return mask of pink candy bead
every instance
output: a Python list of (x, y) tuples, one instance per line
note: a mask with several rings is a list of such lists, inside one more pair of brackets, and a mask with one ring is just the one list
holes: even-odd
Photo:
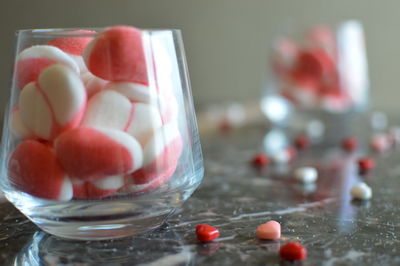
[(267, 240), (271, 240), (278, 239), (281, 237), (281, 224), (277, 222), (272, 220), (268, 222), (257, 227), (256, 232), (257, 237), (261, 239)]

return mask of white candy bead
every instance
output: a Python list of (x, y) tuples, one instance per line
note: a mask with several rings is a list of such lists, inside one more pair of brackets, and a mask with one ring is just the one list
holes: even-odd
[(360, 183), (352, 187), (351, 191), (351, 195), (353, 199), (366, 200), (370, 199), (372, 196), (372, 191), (370, 187), (366, 184), (363, 182)]
[(305, 184), (308, 184), (313, 183), (317, 180), (318, 174), (317, 170), (315, 168), (311, 167), (302, 167), (297, 169), (296, 169), (294, 173), (294, 176), (296, 180)]

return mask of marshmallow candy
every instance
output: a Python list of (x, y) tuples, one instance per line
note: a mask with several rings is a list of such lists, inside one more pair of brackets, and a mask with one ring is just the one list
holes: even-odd
[(84, 52), (84, 60), (90, 72), (103, 79), (111, 81), (128, 81), (147, 85), (148, 83), (146, 64), (142, 39), (142, 32), (134, 27), (124, 26), (115, 26), (107, 29), (98, 35), (86, 48)]
[(125, 96), (130, 100), (135, 102), (150, 103), (157, 101), (157, 95), (156, 90), (152, 87), (136, 83), (130, 82), (110, 82), (106, 87), (106, 89), (117, 91)]
[(89, 99), (94, 95), (99, 92), (105, 89), (107, 84), (108, 84), (108, 81), (102, 79), (95, 76), (89, 72), (87, 71), (88, 72), (81, 73), (81, 78), (83, 82), (86, 89), (87, 95), (87, 96)]
[(87, 72), (87, 68), (81, 55), (82, 55), (83, 51), (88, 44), (92, 41), (93, 37), (89, 37), (84, 35), (91, 35), (96, 32), (85, 30), (77, 30), (70, 33), (74, 34), (78, 34), (77, 35), (81, 34), (83, 36), (79, 36), (63, 37), (57, 38), (50, 41), (46, 44), (48, 45), (56, 47), (69, 54), (79, 67), (80, 72)]
[(55, 140), (55, 147), (56, 153), (61, 164), (70, 176), (83, 180), (93, 181), (98, 180), (107, 176), (116, 175), (123, 175), (132, 173), (137, 169), (141, 167), (143, 158), (142, 148), (135, 138), (124, 132), (115, 129), (103, 128), (79, 127), (63, 133)]
[(70, 200), (72, 197), (72, 186), (71, 182), (60, 165), (53, 150), (49, 145), (33, 140), (25, 140), (19, 144), (10, 156), (8, 172), (11, 184), (22, 191), (34, 196), (47, 199), (56, 200)]
[(25, 86), (20, 95), (19, 101), (20, 115), (23, 122), (29, 130), (39, 137), (47, 140), (51, 140), (57, 136), (61, 132), (77, 126), (79, 124), (82, 117), (86, 101), (86, 95), (84, 87), (78, 75), (69, 68), (63, 65), (57, 64), (45, 69), (39, 76), (38, 84), (32, 82)]
[(21, 139), (32, 138), (33, 134), (25, 125), (22, 121), (20, 114), (20, 111), (18, 106), (17, 106), (11, 111), (10, 126), (11, 131), (16, 138)]
[(143, 154), (144, 152), (143, 167), (127, 177), (127, 183), (131, 185), (129, 190), (137, 192), (144, 192), (156, 188), (164, 183), (172, 176), (176, 169), (183, 146), (183, 142), (176, 125), (174, 124), (168, 124), (160, 128), (148, 142), (144, 147)]
[(110, 176), (96, 180), (92, 182), (88, 181), (84, 181), (77, 179), (72, 180), (74, 194), (74, 198), (83, 199), (88, 199), (103, 198), (115, 194), (124, 184), (124, 176)]
[(48, 45), (37, 45), (28, 48), (24, 50), (17, 56), (16, 65), (16, 83), (19, 88), (23, 88), (29, 83), (37, 80), (41, 72), (46, 68), (51, 65), (59, 63), (67, 66), (71, 69), (77, 73), (79, 73), (79, 67), (73, 59), (67, 54), (60, 49), (56, 47)]
[(84, 126), (114, 128), (127, 132), (134, 137), (135, 137), (143, 146), (159, 127), (162, 125), (160, 113), (154, 106), (147, 104), (135, 102), (131, 103), (126, 97), (119, 93), (111, 90), (105, 90), (93, 96), (90, 100), (82, 123)]

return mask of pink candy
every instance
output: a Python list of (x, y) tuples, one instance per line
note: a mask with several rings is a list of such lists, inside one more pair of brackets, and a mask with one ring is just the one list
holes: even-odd
[(55, 140), (55, 150), (61, 164), (72, 177), (84, 180), (96, 180), (109, 175), (122, 175), (131, 173), (142, 166), (142, 150), (139, 143), (132, 137), (124, 132), (112, 129), (96, 129), (88, 127), (80, 127), (64, 133)]
[(257, 227), (256, 232), (257, 237), (261, 239), (268, 240), (272, 240), (279, 239), (281, 236), (281, 228), (280, 223), (272, 220), (268, 222)]
[(111, 81), (119, 81), (134, 82), (147, 85), (148, 81), (144, 50), (141, 31), (132, 27), (122, 26), (118, 26), (107, 29), (103, 32), (85, 48), (84, 59), (90, 72), (103, 79)]
[(24, 192), (28, 193), (34, 196), (54, 200), (68, 200), (72, 198), (72, 185), (65, 172), (60, 165), (53, 150), (49, 145), (33, 140), (26, 140), (19, 144), (12, 153), (9, 162), (9, 175), (11, 183), (17, 188)]
[(156, 188), (166, 182), (171, 177), (175, 170), (183, 148), (183, 142), (178, 130), (175, 125), (171, 124), (164, 126), (157, 131), (144, 147), (144, 154), (143, 167), (127, 177), (127, 181), (129, 184), (133, 184), (132, 191), (141, 192)]

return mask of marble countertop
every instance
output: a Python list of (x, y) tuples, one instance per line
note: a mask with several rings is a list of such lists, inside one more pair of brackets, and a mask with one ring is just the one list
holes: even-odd
[[(329, 149), (318, 145), (300, 152), (296, 160), (289, 165), (271, 166), (257, 170), (248, 163), (250, 159), (261, 146), (266, 130), (261, 126), (244, 128), (226, 135), (205, 136), (202, 141), (205, 161), (206, 173), (202, 184), (189, 200), (168, 221), (163, 227), (141, 236), (110, 241), (88, 242), (65, 240), (43, 233), (23, 216), (7, 201), (0, 202), (0, 265), (293, 265), (279, 258), (278, 251), (281, 245), (289, 241), (298, 241), (308, 248), (308, 259), (299, 264), (307, 265), (400, 265), (400, 161), (400, 154), (397, 149), (381, 155), (373, 154), (377, 161), (377, 169), (367, 176), (359, 176), (355, 163), (360, 154), (347, 154), (338, 147)], [(282, 238), (278, 241), (262, 241), (255, 238), (255, 227), (271, 219), (278, 221), (282, 224)], [(314, 166), (319, 170), (319, 178), (315, 186), (302, 186), (293, 181), (291, 173), (296, 167), (305, 165)], [(195, 239), (194, 228), (198, 223), (205, 223), (218, 227), (222, 236), (214, 242), (202, 244)], [(350, 187), (361, 179), (365, 181), (373, 188), (373, 198), (367, 202), (352, 201), (349, 193)]]

